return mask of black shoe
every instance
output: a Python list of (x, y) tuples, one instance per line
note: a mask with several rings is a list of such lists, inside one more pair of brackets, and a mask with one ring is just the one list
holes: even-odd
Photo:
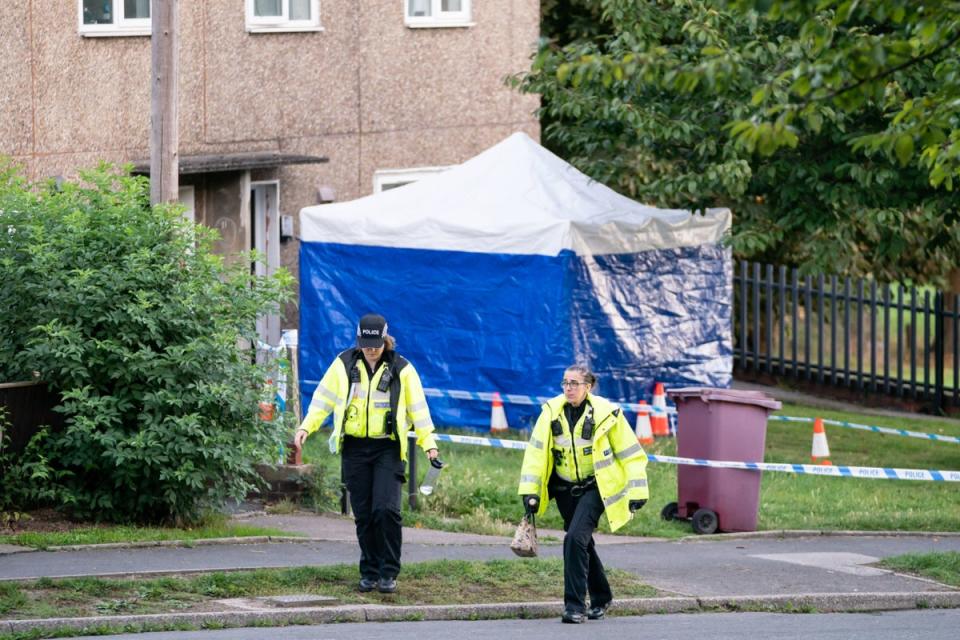
[(610, 605), (608, 603), (598, 606), (592, 606), (587, 612), (587, 618), (591, 620), (597, 620), (602, 619), (605, 615), (606, 611)]
[(575, 611), (571, 609), (566, 609), (563, 613), (561, 618), (563, 623), (579, 624), (585, 622), (586, 618), (583, 612)]
[(377, 586), (378, 590), (382, 593), (395, 593), (397, 586), (397, 582), (395, 578), (381, 578)]
[(376, 579), (361, 578), (358, 585), (358, 590), (361, 592), (371, 592), (379, 585)]

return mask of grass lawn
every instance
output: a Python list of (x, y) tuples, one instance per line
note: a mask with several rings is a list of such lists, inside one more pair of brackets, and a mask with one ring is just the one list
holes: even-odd
[[(784, 529), (960, 531), (957, 483), (836, 478), (767, 472), (762, 478), (758, 528), (763, 531)], [(420, 509), (411, 512), (404, 502), (406, 525), (509, 536), (522, 513), (516, 490), (523, 452), (441, 442), (441, 456), (449, 463), (433, 496), (420, 498)], [(960, 469), (960, 445), (826, 426), (832, 463), (845, 465), (952, 470)], [(680, 537), (693, 533), (688, 522), (660, 520), (660, 510), (666, 503), (677, 500), (676, 466), (652, 462), (648, 467), (652, 500), (620, 533), (647, 536)], [(766, 440), (766, 462), (810, 462), (812, 424), (769, 422)], [(821, 417), (865, 424), (960, 436), (960, 420), (914, 422), (785, 404), (780, 415)], [(326, 433), (320, 433), (306, 442), (305, 460), (320, 466), (327, 477), (339, 477), (339, 459), (326, 452)], [(663, 438), (650, 447), (650, 454), (675, 455), (675, 440)], [(553, 502), (547, 515), (537, 521), (542, 527), (561, 528), (562, 522)], [(425, 473), (425, 457), (420, 453), (418, 473)], [(513, 431), (508, 437), (525, 438), (523, 434)], [(473, 431), (462, 432), (472, 435), (484, 435)], [(326, 508), (336, 510), (332, 502)]]
[[(54, 546), (66, 545), (145, 541), (181, 540), (187, 541), (201, 539), (228, 537), (287, 536), (295, 535), (280, 530), (250, 526), (230, 521), (224, 516), (212, 516), (200, 525), (192, 528), (173, 528), (112, 525), (84, 525), (72, 526), (64, 521), (59, 521), (57, 526), (65, 530), (55, 531), (35, 531), (29, 530), (0, 536), (0, 544), (10, 544), (42, 549)], [(30, 526), (28, 520), (24, 526)]]
[(907, 573), (929, 578), (945, 584), (960, 587), (960, 552), (944, 552), (943, 553), (909, 554), (884, 559), (879, 565), (902, 573)]
[[(337, 597), (340, 604), (455, 604), (552, 601), (563, 600), (563, 568), (561, 559), (526, 559), (518, 561), (439, 561), (405, 564), (397, 594), (360, 593), (356, 590), (357, 574), (355, 564), (212, 574), (194, 577), (173, 577), (137, 580), (113, 580), (89, 578), (64, 580), (44, 579), (29, 583), (0, 583), (0, 616), (6, 619), (21, 619), (68, 616), (127, 615), (169, 612), (195, 612), (224, 610), (225, 606), (215, 601), (224, 598), (243, 598), (287, 594), (316, 594)], [(608, 569), (608, 577), (618, 597), (653, 597), (659, 593), (628, 572)]]
[[(957, 483), (836, 478), (767, 472), (762, 479), (758, 529), (879, 530), (960, 531)], [(445, 530), (510, 536), (522, 512), (516, 490), (523, 452), (441, 442), (442, 457), (449, 463), (433, 496), (419, 498), (419, 509), (411, 511), (404, 500), (405, 524)], [(952, 470), (960, 469), (960, 445), (882, 434), (826, 425), (832, 462), (847, 465)], [(277, 530), (246, 526), (219, 515), (192, 529), (96, 525), (64, 526), (58, 531), (30, 531), (0, 535), (0, 544), (13, 544), (41, 548), (59, 545), (136, 541), (191, 540), (222, 537), (279, 536), (290, 534)], [(620, 533), (645, 536), (679, 537), (692, 534), (690, 523), (661, 521), (659, 512), (666, 503), (677, 500), (676, 466), (651, 462), (648, 468), (652, 500)], [(766, 433), (766, 462), (808, 462), (810, 453), (812, 424), (770, 422)], [(960, 437), (960, 421), (952, 420), (915, 422), (786, 405), (779, 414), (825, 418)], [(316, 493), (318, 510), (338, 511), (339, 458), (327, 453), (325, 432), (308, 439), (304, 459), (319, 466), (321, 481)], [(663, 438), (649, 448), (650, 454), (675, 455), (675, 440)], [(546, 516), (538, 520), (540, 527), (560, 529), (563, 524), (553, 503)], [(427, 468), (423, 454), (418, 453), (421, 479)], [(512, 430), (506, 437), (526, 439), (526, 434)], [(449, 430), (470, 435), (486, 435), (476, 431)]]

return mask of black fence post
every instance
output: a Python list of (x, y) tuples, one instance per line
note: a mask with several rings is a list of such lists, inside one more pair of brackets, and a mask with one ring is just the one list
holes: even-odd
[(766, 264), (766, 277), (764, 286), (766, 299), (766, 332), (765, 336), (766, 352), (766, 371), (769, 375), (773, 373), (773, 325), (775, 317), (773, 311), (773, 291), (774, 269), (772, 264)]
[(740, 339), (740, 355), (741, 369), (746, 370), (747, 366), (748, 319), (747, 314), (748, 303), (747, 296), (748, 289), (747, 280), (748, 267), (746, 261), (741, 261), (740, 266)]
[(761, 369), (760, 360), (761, 345), (760, 334), (761, 330), (760, 303), (761, 269), (760, 263), (753, 263), (753, 324), (754, 335), (753, 346), (753, 369), (755, 373), (759, 373)]
[(935, 378), (934, 399), (932, 411), (935, 415), (942, 415), (944, 411), (944, 393), (945, 341), (945, 323), (944, 294), (937, 290), (934, 301), (934, 339), (935, 361)]

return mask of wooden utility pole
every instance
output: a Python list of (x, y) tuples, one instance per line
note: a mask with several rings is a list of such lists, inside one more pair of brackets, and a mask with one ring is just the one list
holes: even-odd
[(151, 43), (151, 155), (150, 164), (151, 204), (179, 201), (178, 107), (178, 81), (179, 75), (178, 52), (178, 0), (151, 0), (151, 24), (152, 28)]

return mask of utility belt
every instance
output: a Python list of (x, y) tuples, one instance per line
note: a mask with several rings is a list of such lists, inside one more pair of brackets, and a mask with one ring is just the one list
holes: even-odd
[(575, 483), (567, 481), (554, 474), (551, 479), (550, 488), (552, 494), (564, 493), (568, 493), (573, 497), (579, 497), (596, 486), (596, 476), (591, 476), (580, 483)]

